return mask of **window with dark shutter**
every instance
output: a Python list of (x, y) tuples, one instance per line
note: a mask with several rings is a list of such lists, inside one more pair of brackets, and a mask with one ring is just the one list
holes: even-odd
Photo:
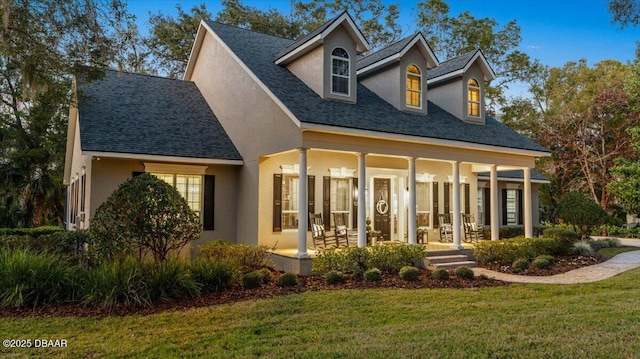
[(523, 225), (524, 223), (524, 219), (523, 221), (524, 216), (523, 211), (523, 190), (518, 190), (517, 193), (517, 198), (518, 218), (518, 224)]
[(486, 225), (490, 225), (491, 223), (490, 218), (491, 220), (491, 205), (490, 188), (484, 188), (484, 204), (483, 202), (484, 208), (484, 224)]
[(331, 176), (323, 176), (323, 218), (324, 222), (325, 230), (330, 230), (331, 203)]
[(204, 192), (203, 215), (203, 230), (214, 230), (214, 208), (215, 186), (215, 175), (204, 175)]
[[(353, 202), (352, 215), (352, 227), (353, 229), (357, 229), (358, 206), (358, 191), (354, 189), (353, 193), (352, 204)], [(358, 188), (358, 178), (353, 178), (353, 188), (356, 189)]]
[[(307, 187), (308, 211), (310, 213), (315, 213), (315, 176), (311, 175), (308, 175), (308, 189)], [(311, 230), (311, 224), (308, 220), (308, 230)]]
[(434, 228), (438, 228), (439, 226), (439, 221), (437, 220), (437, 216), (440, 212), (439, 211), (439, 197), (438, 186), (438, 182), (433, 182), (433, 201), (434, 221)]
[(450, 183), (446, 182), (444, 184), (444, 213), (447, 214), (451, 212), (450, 205)]
[(464, 213), (466, 214), (470, 214), (470, 185), (467, 183), (465, 183), (464, 186)]
[(502, 189), (502, 223), (503, 225), (507, 225), (507, 191), (506, 189)]
[(274, 174), (273, 195), (273, 232), (282, 232), (282, 204), (281, 200), (282, 190), (282, 174)]

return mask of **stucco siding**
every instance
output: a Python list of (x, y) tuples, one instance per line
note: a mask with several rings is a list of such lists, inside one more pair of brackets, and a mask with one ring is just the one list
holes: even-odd
[[(82, 154), (81, 146), (79, 121), (77, 115), (74, 120), (75, 122), (75, 130), (73, 142), (73, 150), (71, 163), (70, 178), (67, 179), (68, 183), (75, 181), (79, 187), (80, 183), (80, 179), (84, 171), (86, 175), (85, 209), (84, 222), (77, 218), (75, 228), (79, 229), (88, 228), (89, 224), (89, 214), (93, 210), (94, 206), (91, 205), (90, 198), (92, 183), (90, 174), (92, 169), (92, 164), (91, 157)], [(76, 205), (78, 209), (78, 213), (80, 216), (80, 204), (82, 193), (80, 188), (78, 191), (78, 197)], [(67, 186), (67, 195), (69, 190), (70, 186)], [(65, 218), (67, 218), (67, 213), (65, 213)], [(67, 207), (71, 204), (68, 202)], [(71, 229), (69, 225), (67, 229)]]
[(287, 66), (288, 69), (305, 83), (309, 87), (320, 96), (323, 96), (324, 92), (324, 80), (323, 82), (324, 74), (324, 46), (320, 46), (296, 60)]
[(463, 102), (463, 87), (461, 78), (459, 77), (447, 82), (438, 84), (434, 86), (430, 86), (428, 90), (429, 98), (433, 103), (460, 119), (464, 118), (464, 114), (465, 108)]
[(385, 68), (380, 71), (370, 74), (368, 74), (364, 77), (360, 79), (360, 83), (372, 91), (384, 100), (398, 109), (402, 109), (403, 107), (401, 101), (404, 97), (401, 92), (400, 83), (401, 85), (400, 64), (395, 64)]
[[(325, 49), (324, 54), (324, 94), (323, 98), (349, 102), (357, 102), (357, 87), (356, 66), (357, 57), (356, 44), (347, 31), (344, 25), (339, 25), (332, 33), (326, 37), (323, 45)], [(349, 70), (350, 74), (349, 96), (332, 93), (331, 77), (332, 71), (331, 69), (332, 63), (331, 57), (333, 49), (340, 47), (348, 51), (350, 62)]]

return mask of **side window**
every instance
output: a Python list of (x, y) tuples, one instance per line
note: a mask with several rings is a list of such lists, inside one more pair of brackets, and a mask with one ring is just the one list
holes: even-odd
[(422, 99), (421, 82), (421, 73), (419, 68), (415, 65), (408, 65), (406, 73), (406, 105), (409, 107), (422, 108), (422, 104), (421, 99)]
[(481, 96), (479, 83), (474, 78), (469, 79), (467, 84), (468, 94), (468, 116), (473, 117), (480, 117)]
[(416, 187), (417, 223), (418, 227), (431, 227), (431, 193), (432, 184), (429, 182), (416, 182)]
[(349, 96), (350, 78), (350, 62), (349, 55), (345, 49), (341, 48), (336, 48), (332, 51), (331, 58), (331, 92), (334, 94)]

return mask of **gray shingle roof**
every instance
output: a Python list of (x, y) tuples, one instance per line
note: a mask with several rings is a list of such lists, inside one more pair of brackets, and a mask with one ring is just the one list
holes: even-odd
[(431, 79), (454, 72), (463, 69), (468, 63), (471, 59), (479, 50), (474, 50), (476, 51), (469, 52), (440, 63), (438, 67), (431, 69), (427, 71), (427, 78)]
[[(509, 170), (505, 171), (497, 171), (498, 177), (499, 178), (516, 179), (523, 180), (524, 178), (523, 170)], [(544, 175), (537, 171), (533, 169), (531, 172), (531, 179), (538, 181), (549, 181)], [(490, 172), (479, 172), (477, 177), (486, 178), (490, 178)]]
[(276, 57), (274, 61), (284, 56), (298, 47), (302, 45), (324, 31), (335, 22), (338, 18), (344, 14), (344, 11), (335, 17), (327, 21), (319, 27), (309, 33), (301, 38), (293, 42), (289, 45), (281, 50)]
[(242, 158), (193, 82), (169, 79), (159, 77), (106, 70), (103, 78), (87, 83), (78, 83), (78, 107), (80, 123), (81, 147), (83, 151), (109, 152), (233, 160), (242, 160)]
[(208, 21), (210, 27), (248, 67), (282, 102), (300, 121), (310, 123), (420, 137), (468, 142), (509, 148), (548, 152), (548, 150), (516, 132), (487, 115), (485, 125), (477, 125), (464, 122), (430, 102), (428, 104), (428, 116), (401, 112), (359, 83), (357, 87), (357, 104), (326, 100), (320, 97), (293, 74), (285, 68), (274, 64), (273, 59), (285, 48), (291, 45), (294, 41), (272, 36), (214, 22)]
[(374, 53), (362, 58), (357, 60), (357, 69), (359, 70), (374, 63), (396, 54), (402, 51), (415, 37), (419, 35), (419, 33), (415, 34), (415, 35), (407, 37), (384, 48)]

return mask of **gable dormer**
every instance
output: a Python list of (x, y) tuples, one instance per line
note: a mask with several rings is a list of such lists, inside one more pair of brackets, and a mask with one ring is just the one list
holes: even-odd
[(480, 50), (476, 50), (445, 61), (427, 74), (427, 82), (430, 89), (430, 100), (435, 104), (464, 121), (479, 124), (485, 124), (485, 84), (494, 79), (495, 74)]
[(322, 98), (355, 103), (357, 99), (356, 61), (358, 54), (368, 50), (368, 43), (347, 12), (343, 13), (325, 23), (321, 26), (282, 50), (274, 62), (278, 65), (286, 67)]
[(427, 114), (427, 70), (434, 68), (438, 65), (437, 59), (421, 33), (417, 33), (376, 52), (359, 60), (357, 73), (359, 81), (366, 87), (401, 111), (423, 114)]

